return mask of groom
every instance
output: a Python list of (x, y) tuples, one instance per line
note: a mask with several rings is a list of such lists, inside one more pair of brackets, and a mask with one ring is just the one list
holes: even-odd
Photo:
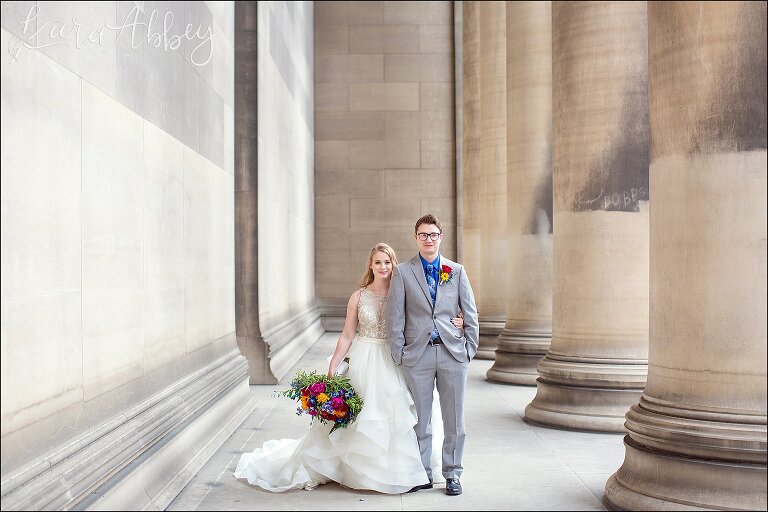
[[(477, 350), (479, 332), (476, 306), (469, 280), (462, 266), (440, 255), (439, 249), (442, 238), (442, 229), (437, 217), (427, 213), (416, 222), (414, 238), (419, 248), (419, 254), (408, 261), (398, 265), (393, 273), (387, 301), (386, 318), (391, 351), (395, 363), (401, 366), (417, 410), (418, 422), (415, 428), (422, 461), (430, 483), (415, 487), (411, 491), (433, 488), (430, 461), (432, 446), (432, 428), (431, 421), (433, 390), (436, 382), (439, 395), (445, 434), (442, 450), (442, 473), (446, 480), (446, 495), (458, 495), (463, 492), (459, 479), (463, 469), (461, 462), (465, 438), (464, 421), (464, 397), (468, 367)], [(450, 321), (460, 311), (464, 313), (464, 335)]]

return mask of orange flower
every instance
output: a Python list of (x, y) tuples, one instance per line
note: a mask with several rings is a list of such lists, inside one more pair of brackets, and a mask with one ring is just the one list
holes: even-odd
[(300, 401), (301, 399), (301, 405), (304, 410), (307, 410), (308, 408), (308, 396), (301, 396)]
[(339, 418), (344, 417), (346, 414), (346, 412), (338, 410), (336, 411), (334, 411), (334, 415)]

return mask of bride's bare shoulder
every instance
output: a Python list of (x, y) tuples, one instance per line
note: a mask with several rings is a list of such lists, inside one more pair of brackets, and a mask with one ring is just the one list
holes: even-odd
[(364, 288), (358, 288), (358, 289), (354, 291), (351, 295), (349, 300), (348, 305), (356, 305)]

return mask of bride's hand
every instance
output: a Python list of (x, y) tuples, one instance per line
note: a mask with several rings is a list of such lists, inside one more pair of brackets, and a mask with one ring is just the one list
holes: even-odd
[(463, 317), (463, 313), (459, 312), (456, 317), (452, 318), (451, 321), (453, 325), (459, 329), (462, 329), (464, 324)]

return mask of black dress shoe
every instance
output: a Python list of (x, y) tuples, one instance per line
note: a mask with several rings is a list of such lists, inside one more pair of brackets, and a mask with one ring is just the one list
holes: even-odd
[(458, 478), (447, 478), (446, 481), (446, 486), (445, 491), (446, 495), (454, 496), (462, 494), (462, 488), (460, 482)]
[(434, 483), (430, 482), (429, 483), (421, 485), (416, 486), (410, 489), (407, 493), (411, 493), (416, 492), (423, 489), (429, 489), (433, 488), (433, 484)]

